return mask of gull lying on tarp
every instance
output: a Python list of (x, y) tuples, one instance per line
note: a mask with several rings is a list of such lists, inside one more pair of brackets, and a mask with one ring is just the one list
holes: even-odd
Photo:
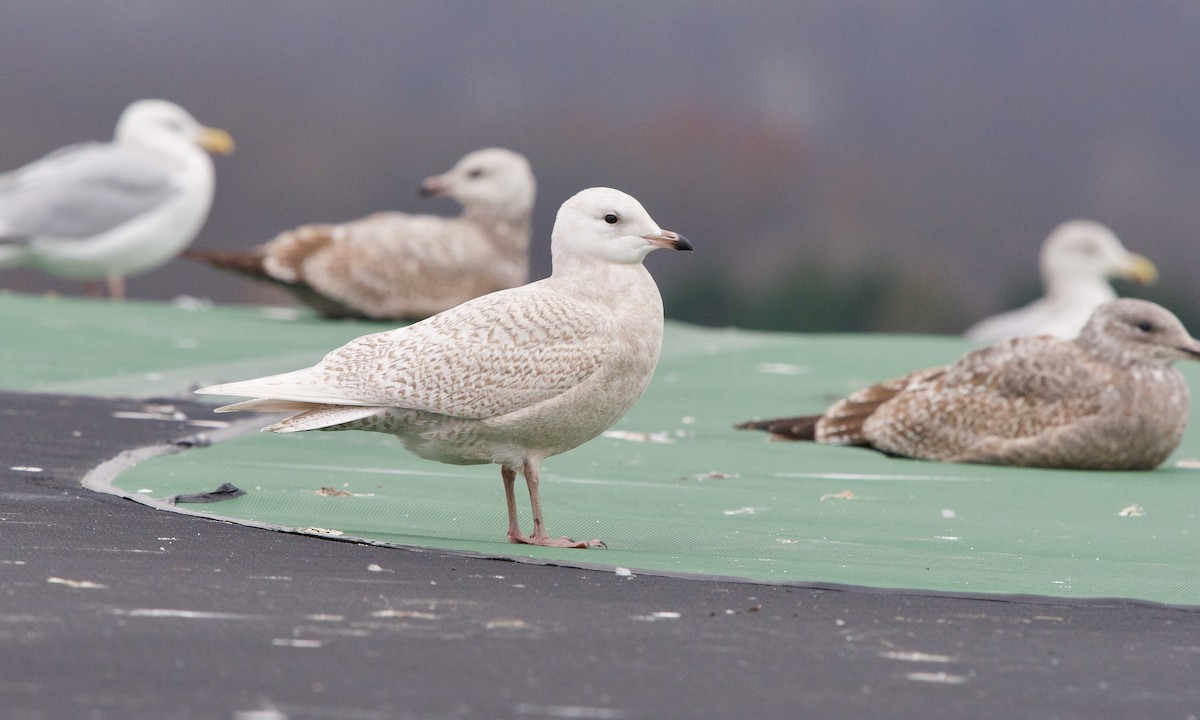
[(283, 287), (324, 316), (399, 320), (424, 318), (484, 294), (521, 285), (528, 281), (528, 257), (536, 182), (526, 157), (502, 148), (488, 148), (467, 154), (449, 172), (425, 179), (420, 190), (426, 196), (451, 196), (462, 205), (462, 214), (453, 218), (385, 211), (342, 224), (308, 224), (282, 234), (249, 252), (191, 248), (183, 256)]
[[(508, 537), (511, 542), (560, 547), (588, 547), (602, 544), (546, 536), (538, 490), (540, 461), (591, 440), (616, 422), (644, 392), (656, 366), (663, 334), (663, 306), (657, 286), (641, 262), (654, 248), (692, 249), (680, 234), (662, 230), (634, 198), (610, 188), (591, 188), (571, 197), (559, 210), (552, 235), (553, 274), (547, 279), (480, 297), (412, 325), (359, 338), (329, 353), (317, 366), (284, 374), (202, 388), (196, 392), (257, 398), (217, 409), (295, 413), (265, 429), (276, 433), (315, 430), (364, 430), (395, 434), (409, 450), (424, 458), (452, 464), (500, 463), (508, 511)], [(517, 472), (524, 474), (532, 506), (533, 534), (526, 536), (518, 526), (514, 487)]]
[(1163, 307), (1143, 300), (1121, 299), (1100, 306), (1075, 341), (1045, 336), (1017, 338), (969, 353), (952, 365), (923, 370), (860, 390), (818, 415), (743, 423), (738, 428), (766, 430), (779, 438), (864, 446), (898, 456), (955, 462), (1059, 468), (1119, 470), (1151, 469), (1161, 464), (1180, 443), (1188, 418), (1189, 392), (1184, 376), (1171, 364), (1180, 359), (1200, 359), (1200, 341), (1191, 337), (1177, 318)]
[(86, 143), (66, 147), (0, 177), (0, 268), (24, 265), (56, 276), (84, 280), (106, 280), (110, 297), (124, 297), (124, 278), (155, 269), (173, 259), (196, 237), (208, 216), (214, 192), (214, 173), (211, 158), (199, 148), (223, 154), (233, 151), (233, 141), (226, 131), (203, 126), (178, 105), (162, 100), (140, 100), (128, 106), (119, 119), (112, 143)]
[(1118, 297), (1108, 281), (1115, 277), (1145, 284), (1153, 283), (1157, 278), (1157, 269), (1146, 257), (1127, 251), (1114, 233), (1104, 225), (1092, 221), (1076, 220), (1059, 225), (1045, 240), (1040, 253), (1040, 266), (1045, 296), (1023, 307), (987, 318), (970, 327), (965, 334), (968, 339), (989, 342), (1015, 337), (1048, 334), (1067, 339), (1074, 339), (1097, 307)]

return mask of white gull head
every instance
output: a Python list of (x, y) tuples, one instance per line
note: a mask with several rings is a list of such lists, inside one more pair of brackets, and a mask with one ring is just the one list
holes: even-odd
[(1111, 229), (1100, 223), (1087, 220), (1075, 220), (1061, 224), (1053, 230), (1044, 243), (1040, 255), (1040, 268), (1047, 291), (1065, 283), (1102, 283), (1106, 285), (1109, 278), (1121, 278), (1143, 283), (1153, 282), (1157, 276), (1156, 267), (1146, 258), (1128, 251)]
[(446, 173), (427, 178), (422, 182), (420, 192), (427, 196), (446, 196), (454, 198), (469, 215), (473, 211), (483, 211), (490, 215), (512, 218), (526, 218), (533, 208), (536, 191), (536, 182), (528, 160), (523, 155), (507, 149), (493, 147), (474, 151), (464, 156)]
[(660, 248), (691, 251), (693, 246), (681, 234), (660, 228), (636, 199), (625, 193), (611, 188), (597, 187), (581, 191), (563, 203), (558, 212), (552, 234), (552, 252), (555, 271), (565, 262), (568, 266), (573, 261), (596, 261), (621, 264), (639, 264), (653, 250)]
[(114, 135), (116, 142), (124, 144), (135, 144), (153, 148), (167, 148), (178, 147), (181, 142), (198, 146), (211, 152), (228, 155), (235, 148), (231, 136), (224, 130), (204, 126), (183, 108), (169, 101), (156, 99), (143, 99), (130, 104), (123, 112), (118, 121)]

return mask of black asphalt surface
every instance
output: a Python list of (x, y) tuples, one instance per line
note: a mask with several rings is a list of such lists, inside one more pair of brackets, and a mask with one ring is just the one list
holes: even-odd
[[(139, 411), (142, 402), (0, 393), (0, 717), (15, 720), (213, 718), (244, 720), (464, 718), (1165, 718), (1200, 719), (1200, 612), (1130, 603), (1020, 602), (637, 576), (371, 546), (280, 533), (161, 511), (81, 488), (81, 476), (123, 450), (176, 441), (196, 431), (175, 421), (113, 418), (114, 410)], [(190, 415), (198, 407), (174, 403)]]

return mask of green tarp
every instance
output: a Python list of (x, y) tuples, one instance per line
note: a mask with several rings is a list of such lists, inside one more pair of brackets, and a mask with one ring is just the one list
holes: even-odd
[[(249, 492), (243, 497), (187, 509), (230, 519), (397, 544), (657, 572), (736, 577), (754, 581), (837, 584), (956, 593), (1019, 594), (1080, 598), (1116, 597), (1200, 606), (1200, 469), (1200, 430), (1194, 417), (1181, 449), (1157, 471), (1134, 473), (1051, 471), (944, 464), (894, 459), (861, 449), (768, 441), (763, 433), (732, 430), (735, 421), (820, 410), (831, 400), (866, 383), (953, 360), (970, 346), (958, 339), (896, 336), (804, 336), (704, 329), (669, 323), (660, 365), (648, 393), (610, 434), (544, 463), (542, 494), (549, 532), (606, 541), (608, 550), (559, 550), (508, 545), (498, 467), (441, 465), (413, 457), (394, 438), (366, 433), (250, 434), (201, 449), (150, 459), (116, 477), (116, 490), (148, 499), (210, 490), (227, 481)], [(245, 308), (195, 309), (140, 303), (121, 304), (0, 296), (0, 387), (19, 390), (134, 396), (184, 395), (191, 386), (300, 368), (351, 337), (381, 329), (378, 324), (322, 323), (305, 314), (288, 321), (279, 311)], [(1183, 367), (1195, 387), (1200, 366)]]

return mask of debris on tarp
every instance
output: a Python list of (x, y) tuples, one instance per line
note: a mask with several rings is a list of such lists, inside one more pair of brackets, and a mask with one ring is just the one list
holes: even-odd
[(167, 501), (175, 504), (186, 503), (213, 503), (236, 498), (247, 494), (245, 491), (226, 481), (212, 491), (197, 493), (174, 495)]
[(857, 497), (852, 491), (847, 490), (835, 493), (826, 493), (821, 495), (820, 500), (824, 501), (832, 499), (853, 500), (857, 499)]
[(64, 585), (71, 588), (78, 589), (108, 589), (107, 585), (90, 581), (68, 579), (56, 577), (47, 577), (47, 583)]

